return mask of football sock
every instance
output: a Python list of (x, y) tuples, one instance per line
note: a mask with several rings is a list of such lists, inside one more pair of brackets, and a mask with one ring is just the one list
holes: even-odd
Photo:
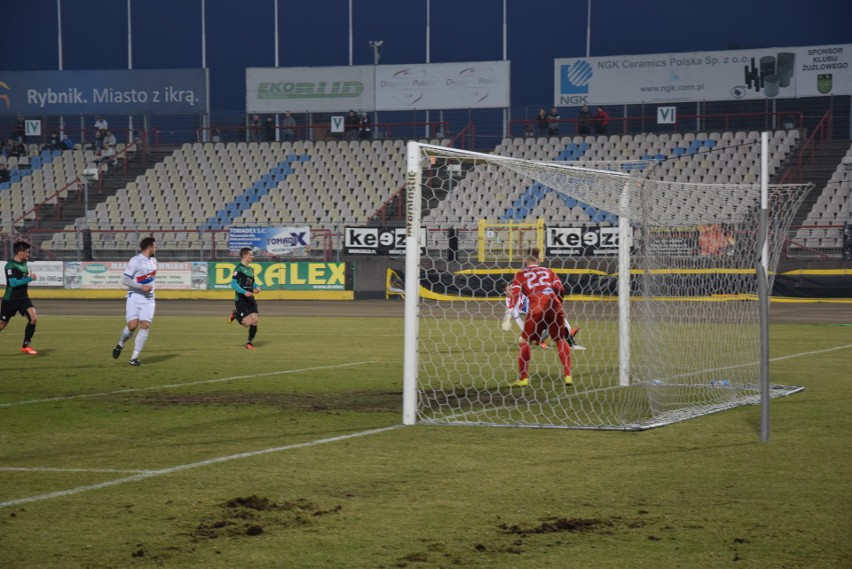
[(136, 336), (134, 344), (134, 348), (131, 359), (136, 359), (139, 355), (144, 347), (148, 336), (148, 329), (143, 329), (141, 327)]
[(120, 340), (119, 338), (118, 345), (123, 347), (126, 341), (132, 336), (132, 332), (125, 326), (121, 333)]
[(253, 340), (257, 332), (257, 326), (252, 324), (249, 328), (248, 341), (249, 343), (253, 342)]
[(35, 333), (36, 329), (36, 324), (29, 323), (26, 325), (24, 337), (23, 347), (30, 345), (32, 337)]
[(525, 343), (521, 345), (518, 360), (519, 369), (520, 377), (523, 378), (528, 376), (528, 365), (530, 360), (531, 354), (531, 350), (529, 344)]
[(559, 358), (563, 366), (563, 371), (566, 376), (571, 376), (571, 363), (570, 354), (571, 350), (569, 345), (567, 341), (563, 339), (557, 342), (558, 348), (558, 352)]

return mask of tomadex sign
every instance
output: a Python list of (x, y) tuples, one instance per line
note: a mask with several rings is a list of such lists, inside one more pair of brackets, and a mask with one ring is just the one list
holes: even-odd
[(582, 256), (587, 257), (598, 256), (616, 256), (618, 252), (619, 239), (618, 238), (618, 227), (546, 227), (546, 256)]
[(303, 254), (310, 248), (311, 240), (311, 234), (309, 226), (291, 227), (271, 227), (259, 226), (237, 227), (233, 226), (229, 228), (228, 239), (229, 250), (236, 251), (244, 247), (248, 247), (266, 252), (271, 255), (286, 255)]
[[(406, 228), (351, 227), (345, 227), (344, 254), (355, 255), (359, 254), (368, 255), (404, 255), (406, 246)], [(421, 227), (420, 236), (421, 253), (425, 255), (425, 229)]]

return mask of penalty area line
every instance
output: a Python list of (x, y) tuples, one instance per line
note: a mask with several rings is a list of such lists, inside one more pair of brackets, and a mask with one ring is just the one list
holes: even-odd
[(138, 392), (175, 388), (221, 382), (281, 375), (341, 368), (378, 363), (374, 361), (363, 361), (361, 362), (351, 362), (343, 364), (284, 370), (255, 374), (235, 376), (182, 383), (177, 383), (153, 386), (123, 389), (107, 392), (87, 393), (81, 394), (4, 403), (0, 404), (0, 408), (16, 407), (30, 404), (61, 401), (116, 395)]
[(329, 438), (310, 441), (214, 458), (202, 461), (156, 470), (143, 471), (130, 476), (90, 485), (0, 502), (0, 508), (12, 507), (29, 503), (70, 496), (86, 492), (138, 481), (142, 481), (147, 479), (231, 461), (284, 451), (310, 447), (362, 437), (389, 431), (402, 427), (402, 424), (398, 424)]

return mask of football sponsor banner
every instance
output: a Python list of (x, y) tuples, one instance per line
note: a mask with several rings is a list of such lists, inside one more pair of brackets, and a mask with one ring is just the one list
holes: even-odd
[(698, 250), (699, 232), (697, 227), (676, 227), (672, 228), (661, 229), (649, 228), (649, 241), (648, 252), (653, 255), (674, 256), (694, 256)]
[[(30, 261), (27, 263), (29, 272), (36, 275), (36, 280), (31, 281), (28, 286), (31, 287), (63, 287), (64, 269), (64, 263), (61, 261)], [(5, 266), (7, 261), (0, 260), (0, 266)]]
[(372, 109), (375, 103), (374, 90), (374, 66), (337, 66), (329, 67), (246, 68), (246, 108), (249, 113), (318, 112)]
[(618, 227), (612, 227), (582, 226), (578, 227), (570, 226), (565, 227), (555, 226), (546, 226), (545, 255), (550, 256), (577, 256), (590, 257), (617, 256), (619, 242)]
[(249, 227), (230, 227), (228, 235), (228, 247), (231, 252), (238, 252), (241, 248), (249, 247), (259, 252), (274, 256), (291, 255), (302, 255), (310, 252), (311, 232), (309, 226), (289, 227), (247, 226)]
[(687, 101), (761, 99), (780, 97), (786, 98), (852, 94), (852, 44), (703, 52), (674, 53), (555, 59), (555, 105), (562, 106), (680, 102)]
[[(366, 227), (347, 226), (344, 230), (344, 253), (350, 255), (405, 255), (406, 243), (406, 227), (396, 228)], [(426, 240), (426, 228), (421, 228), (419, 235), (421, 254), (425, 254)]]
[[(249, 264), (255, 274), (255, 283), (262, 290), (352, 290), (347, 263), (341, 262), (259, 262)], [(208, 289), (230, 289), (233, 273), (238, 263), (234, 262), (210, 262), (208, 272)]]
[[(65, 277), (65, 288), (74, 289), (127, 289), (120, 281), (128, 262), (70, 262), (66, 264)], [(157, 271), (155, 278), (155, 290), (174, 289), (172, 290), (202, 289), (206, 287), (206, 279), (202, 280), (197, 276), (206, 272), (206, 262), (158, 262)], [(204, 265), (203, 269), (197, 265)]]
[(383, 65), (376, 68), (376, 105), (380, 111), (417, 109), (428, 110), (463, 108), (485, 108), (506, 107), (510, 106), (510, 61), (485, 61), (480, 62), (398, 65)]
[(507, 60), (452, 63), (368, 66), (265, 68), (246, 68), (246, 108), (249, 113), (326, 112), (376, 109), (380, 111), (507, 107), (510, 103), (510, 64)]
[(20, 113), (39, 116), (49, 114), (117, 114), (150, 113), (175, 114), (205, 112), (207, 106), (206, 69), (192, 69), (56, 71), (0, 71), (0, 113)]

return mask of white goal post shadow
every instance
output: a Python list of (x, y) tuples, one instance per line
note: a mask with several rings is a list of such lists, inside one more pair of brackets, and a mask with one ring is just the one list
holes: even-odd
[[(798, 387), (770, 386), (768, 369), (768, 299), (771, 270), (779, 257), (770, 238), (787, 229), (794, 212), (810, 185), (775, 186), (775, 218), (770, 220), (768, 157), (769, 132), (761, 135), (761, 185), (679, 184), (650, 180), (602, 168), (581, 168), (576, 163), (534, 161), (409, 142), (407, 148), (404, 381), (403, 400), (403, 423), (456, 423), (481, 425), (642, 430), (745, 404), (761, 403), (761, 440), (769, 440), (769, 398), (799, 391)], [(475, 378), (441, 378), (439, 394), (432, 379), (426, 378), (419, 358), (434, 346), (423, 345), (418, 318), (422, 318), (421, 273), (425, 267), (421, 260), (422, 192), (425, 171), (439, 170), (442, 162), (455, 164), (453, 171), (459, 172), (459, 165), (504, 169), (529, 181), (539, 183), (562, 196), (587, 203), (618, 215), (617, 295), (618, 303), (617, 383), (578, 387), (574, 392), (543, 395), (549, 404), (579, 398), (603, 391), (636, 391), (640, 386), (651, 410), (652, 417), (625, 417), (581, 424), (553, 417), (516, 420), (511, 412), (501, 414), (499, 409), (541, 406), (541, 393), (503, 395), (490, 414), (471, 402), (470, 389), (477, 390), (472, 399), (479, 401), (483, 393), (505, 392), (507, 387), (489, 377)], [(661, 203), (687, 191), (731, 195), (731, 204), (723, 204), (729, 222), (746, 226), (740, 231), (750, 231), (748, 248), (738, 252), (754, 275), (753, 303), (757, 298), (759, 322), (753, 322), (759, 332), (759, 353), (732, 366), (710, 363), (707, 368), (687, 373), (661, 369), (653, 376), (637, 374), (637, 361), (650, 356), (635, 353), (636, 338), (631, 336), (631, 324), (638, 319), (632, 311), (636, 298), (635, 286), (645, 286), (631, 281), (631, 271), (638, 271), (631, 258), (634, 233), (644, 234), (644, 240), (661, 226), (719, 223), (714, 211), (664, 212)], [(706, 372), (759, 365), (759, 382), (708, 381)], [(707, 390), (709, 382), (714, 384), (708, 401), (681, 405), (673, 395), (676, 390), (694, 389), (685, 399), (699, 399), (698, 391)], [(423, 401), (430, 398), (451, 409), (435, 413)], [(648, 264), (639, 268), (638, 281), (651, 280)], [(751, 201), (734, 209), (734, 198), (741, 199), (745, 192)], [(464, 404), (453, 407), (459, 391), (464, 391)], [(439, 174), (428, 179), (430, 186), (441, 181)], [(660, 296), (645, 294), (648, 306)], [(726, 388), (725, 397), (718, 397), (720, 384)], [(653, 249), (645, 243), (644, 258)], [(696, 375), (695, 384), (683, 379)], [(622, 405), (615, 399), (607, 404)]]

